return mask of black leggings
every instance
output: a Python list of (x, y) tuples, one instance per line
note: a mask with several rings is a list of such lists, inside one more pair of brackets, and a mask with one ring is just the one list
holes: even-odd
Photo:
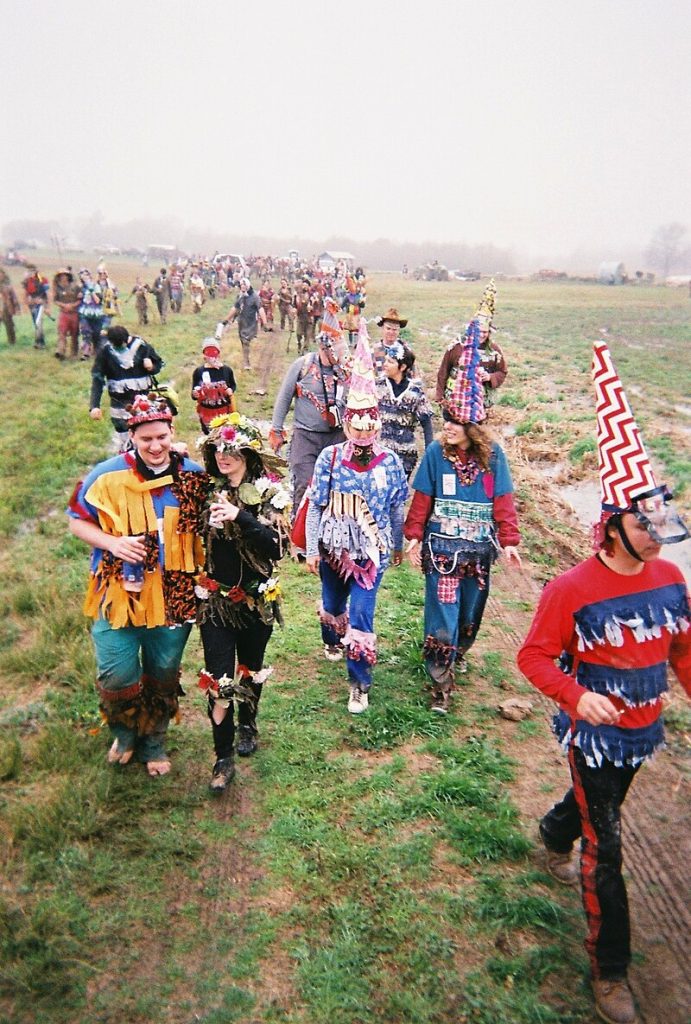
[[(218, 625), (208, 622), (200, 624), (200, 631), (204, 652), (206, 670), (218, 681), (225, 674), (230, 680), (235, 676), (236, 664), (243, 665), (253, 673), (262, 670), (264, 655), (273, 627), (264, 623), (258, 618), (253, 618), (249, 624), (240, 628)], [(214, 747), (217, 759), (229, 757), (233, 751), (235, 729), (232, 703), (223, 721), (219, 724), (213, 721), (212, 715), (215, 704), (215, 698), (209, 690), (208, 714), (212, 724)], [(238, 701), (238, 724), (249, 728), (256, 733), (256, 713), (263, 686), (248, 679), (248, 683), (256, 698), (253, 705), (243, 701)]]

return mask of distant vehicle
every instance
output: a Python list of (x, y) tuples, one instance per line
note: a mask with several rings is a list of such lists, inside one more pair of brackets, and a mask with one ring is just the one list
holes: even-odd
[(481, 277), (481, 273), (474, 271), (464, 271), (456, 269), (449, 271), (449, 275), (453, 279), (461, 281), (478, 281)]
[(237, 253), (218, 253), (213, 257), (212, 262), (214, 265), (228, 261), (233, 264), (240, 264), (246, 271), (247, 267), (247, 264), (243, 256)]
[(93, 252), (98, 255), (121, 255), (121, 251), (119, 247), (108, 244), (103, 244), (94, 246)]
[(3, 259), (3, 264), (11, 266), (24, 266), (26, 263), (26, 258), (17, 248), (7, 249)]
[(436, 261), (418, 266), (414, 271), (413, 275), (415, 280), (436, 281), (449, 281), (449, 271), (444, 265), (440, 264)]

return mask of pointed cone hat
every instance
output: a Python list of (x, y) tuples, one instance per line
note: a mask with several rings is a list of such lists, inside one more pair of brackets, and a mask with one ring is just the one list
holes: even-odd
[(483, 385), (478, 376), (481, 365), (479, 347), (480, 323), (475, 318), (468, 326), (462, 341), (462, 352), (457, 364), (458, 368), (450, 394), (443, 404), (444, 408), (453, 421), (460, 424), (470, 423), (479, 424), (485, 420), (486, 416)]
[(320, 345), (327, 341), (333, 345), (340, 341), (342, 336), (340, 323), (338, 319), (338, 305), (330, 298), (325, 299), (325, 307), (319, 337)]
[(496, 287), (494, 278), (492, 278), (486, 287), (479, 305), (473, 318), (484, 322), (491, 326), (495, 314), (496, 292)]
[(358, 339), (353, 359), (350, 384), (344, 419), (358, 430), (374, 430), (380, 426), (380, 421), (373, 363), (365, 317), (360, 317)]
[(606, 520), (612, 513), (628, 511), (637, 497), (657, 487), (650, 462), (638, 428), (621, 382), (614, 367), (608, 345), (603, 341), (596, 341), (594, 345), (592, 372), (596, 395), (597, 435), (602, 511), (602, 519)]

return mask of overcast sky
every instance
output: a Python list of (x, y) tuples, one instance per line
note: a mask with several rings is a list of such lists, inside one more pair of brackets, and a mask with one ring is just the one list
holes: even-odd
[(260, 3), (117, 0), (110, 4), (4, 0), (0, 44), (4, 83), (3, 132), (6, 151), (0, 170), (0, 224), (16, 218), (69, 218), (101, 211), (107, 221), (174, 216), (189, 226), (283, 236), (455, 241), (564, 253), (602, 243), (646, 244), (657, 225), (677, 220), (691, 227), (689, 80), (691, 73), (691, 4), (686, 0), (524, 0), (377, 0), (332, 4), (328, 0)]

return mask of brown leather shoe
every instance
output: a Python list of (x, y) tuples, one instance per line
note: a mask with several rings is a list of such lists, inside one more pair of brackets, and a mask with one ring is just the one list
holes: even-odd
[(545, 850), (546, 867), (549, 874), (556, 880), (565, 885), (577, 885), (580, 880), (580, 870), (579, 863), (573, 851), (567, 853), (552, 851), (547, 844), (544, 836), (542, 822), (538, 828), (538, 837)]
[(562, 884), (571, 886), (578, 885), (580, 878), (580, 874), (579, 867), (573, 852), (566, 853), (557, 853), (546, 848), (546, 865), (548, 873), (556, 880)]
[(632, 994), (626, 978), (619, 979), (607, 979), (593, 980), (592, 984), (597, 1014), (608, 1024), (637, 1024), (638, 1019)]

